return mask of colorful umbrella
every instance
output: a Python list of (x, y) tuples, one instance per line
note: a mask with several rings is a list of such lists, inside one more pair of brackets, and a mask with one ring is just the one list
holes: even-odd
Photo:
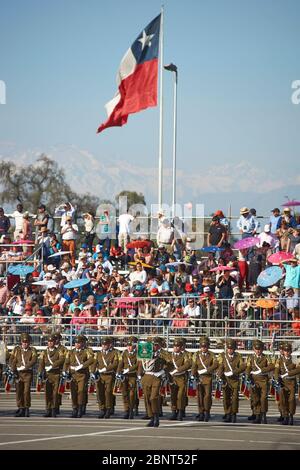
[(235, 270), (235, 268), (228, 266), (224, 265), (226, 266), (218, 266), (214, 268), (210, 269), (210, 272), (227, 271), (231, 271)]
[(31, 273), (36, 269), (32, 266), (24, 265), (18, 265), (14, 266), (10, 266), (8, 269), (9, 274), (18, 275), (22, 277), (26, 277), (27, 274)]
[(169, 262), (171, 263), (166, 263), (165, 266), (168, 267), (178, 267), (180, 265), (192, 266), (192, 264), (191, 263), (183, 262)]
[(42, 281), (37, 281), (32, 283), (32, 285), (35, 285), (49, 288), (57, 287), (57, 283), (53, 280), (40, 280)]
[(267, 287), (271, 286), (275, 284), (283, 277), (283, 273), (281, 268), (278, 266), (271, 266), (260, 273), (257, 279), (257, 282), (260, 287)]
[(275, 253), (274, 253), (268, 257), (268, 261), (273, 264), (279, 264), (283, 262), (283, 261), (287, 261), (293, 258), (294, 256), (290, 253), (288, 253), (283, 251), (279, 251)]
[(57, 252), (53, 254), (48, 256), (48, 258), (52, 257), (63, 256), (63, 255), (71, 253), (71, 251), (61, 251)]
[(151, 242), (146, 240), (137, 240), (127, 243), (127, 248), (140, 248), (149, 247), (151, 246)]
[(300, 206), (300, 201), (296, 200), (293, 199), (293, 200), (288, 201), (281, 205), (281, 206), (288, 207)]
[(74, 288), (81, 287), (88, 284), (90, 281), (90, 279), (85, 278), (83, 279), (78, 279), (70, 281), (64, 285), (64, 288)]
[(273, 300), (269, 299), (262, 299), (264, 298), (257, 300), (256, 305), (257, 306), (263, 308), (274, 308), (276, 304), (277, 303)]
[(205, 247), (201, 248), (201, 251), (208, 252), (214, 252), (223, 251), (224, 249), (224, 248), (216, 246), (208, 246), (210, 247)]
[(249, 248), (256, 245), (258, 242), (259, 244), (259, 239), (256, 237), (246, 237), (248, 238), (241, 239), (236, 242), (235, 241), (234, 248), (237, 249), (244, 249)]

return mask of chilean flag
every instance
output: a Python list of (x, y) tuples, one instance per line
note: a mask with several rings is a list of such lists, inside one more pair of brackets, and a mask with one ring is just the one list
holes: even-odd
[(149, 107), (153, 107), (157, 105), (157, 88), (158, 66), (159, 40), (161, 13), (152, 22), (148, 24), (125, 54), (121, 62), (117, 77), (118, 90), (113, 99), (105, 105), (108, 116), (107, 121), (100, 125), (97, 131), (98, 134), (108, 127), (121, 126), (127, 123), (128, 115), (134, 113), (138, 112)]

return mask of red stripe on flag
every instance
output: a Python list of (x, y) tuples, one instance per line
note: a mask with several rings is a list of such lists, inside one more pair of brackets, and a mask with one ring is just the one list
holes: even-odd
[(158, 65), (158, 59), (154, 59), (138, 65), (133, 73), (121, 82), (119, 89), (121, 97), (119, 101), (106, 122), (104, 123), (98, 128), (97, 133), (99, 133), (108, 127), (123, 126), (127, 121), (129, 115), (140, 111), (149, 107), (153, 107), (157, 105), (157, 87)]

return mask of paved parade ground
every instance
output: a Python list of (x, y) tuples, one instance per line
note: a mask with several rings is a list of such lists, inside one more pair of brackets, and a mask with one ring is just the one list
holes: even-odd
[[(32, 403), (31, 414), (30, 418), (15, 418), (15, 397), (13, 393), (7, 395), (0, 393), (0, 450), (136, 450), (140, 449), (153, 451), (166, 449), (203, 450), (234, 450), (300, 450), (300, 412), (296, 414), (294, 426), (284, 426), (277, 423), (278, 412), (275, 402), (269, 402), (268, 425), (257, 425), (250, 423), (247, 419), (249, 412), (249, 402), (241, 399), (240, 406), (240, 412), (237, 424), (228, 424), (222, 423), (223, 408), (221, 402), (214, 402), (211, 421), (207, 423), (195, 421), (196, 407), (195, 400), (191, 400), (191, 404), (188, 408), (186, 420), (182, 422), (166, 420), (166, 416), (170, 416), (170, 406), (164, 406), (164, 417), (160, 419), (160, 428), (146, 428), (146, 422), (138, 417), (133, 420), (123, 420), (119, 396), (115, 415), (109, 420), (97, 420), (97, 407), (95, 397), (90, 397), (86, 416), (80, 419), (69, 419), (71, 408), (69, 397), (64, 397), (64, 406), (60, 416), (56, 418), (43, 418), (44, 406), (44, 397), (32, 393)], [(140, 415), (144, 415), (142, 406)]]

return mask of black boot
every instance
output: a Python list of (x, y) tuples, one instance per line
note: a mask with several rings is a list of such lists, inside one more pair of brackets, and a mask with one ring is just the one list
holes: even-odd
[(88, 405), (84, 404), (86, 405), (82, 405), (82, 415), (85, 415), (86, 413), (86, 406)]
[(289, 419), (286, 415), (286, 417), (283, 417), (283, 419), (281, 423), (283, 425), (288, 425), (289, 423)]
[(53, 418), (56, 418), (56, 410), (54, 407), (52, 410), (52, 414), (51, 412)]
[(207, 422), (209, 421), (210, 417), (210, 413), (209, 412), (205, 412), (205, 416), (204, 421)]
[(233, 414), (232, 417), (232, 423), (236, 423), (237, 419), (237, 418), (236, 414)]
[(15, 417), (19, 417), (22, 409), (20, 408), (18, 408), (15, 413)]
[(115, 406), (114, 406), (111, 408), (110, 415), (114, 415), (115, 413)]
[(177, 418), (177, 411), (175, 410), (173, 410), (171, 415), (170, 420), (176, 420)]
[(263, 424), (267, 424), (267, 420), (266, 413), (262, 413), (262, 422)]
[(133, 409), (130, 409), (129, 412), (129, 419), (134, 419), (134, 413)]
[(225, 423), (228, 416), (226, 413), (225, 415), (223, 415), (222, 419)]
[(123, 419), (129, 419), (129, 410), (127, 410), (123, 416)]
[(183, 410), (179, 410), (178, 413), (177, 421), (178, 420), (179, 421), (183, 421)]
[(203, 412), (199, 414), (198, 417), (198, 421), (204, 421), (204, 413)]
[(254, 414), (250, 415), (252, 416), (248, 416), (248, 421), (254, 421), (256, 419), (256, 415)]
[(279, 418), (277, 418), (277, 422), (282, 422), (283, 421), (283, 417), (281, 414)]
[(110, 408), (109, 407), (106, 411), (104, 418), (106, 419), (110, 418), (110, 417), (112, 413), (112, 409)]
[(25, 410), (24, 408), (20, 408), (15, 414), (16, 417), (25, 417)]
[(78, 408), (73, 408), (73, 409), (72, 413), (71, 418), (77, 418), (78, 410)]
[(139, 412), (137, 407), (134, 412), (135, 417), (136, 416), (139, 416)]
[(261, 414), (257, 414), (255, 420), (252, 422), (255, 424), (261, 424)]
[(83, 410), (84, 406), (82, 405), (80, 405), (78, 409), (77, 418), (81, 418), (83, 415)]
[(51, 417), (52, 415), (51, 409), (47, 409), (45, 414), (43, 416), (47, 418), (47, 417)]
[(147, 424), (146, 426), (149, 427), (154, 427), (154, 417), (153, 415), (150, 419), (150, 420)]
[(182, 410), (183, 416), (184, 419), (186, 417), (186, 413), (185, 409)]
[(25, 408), (25, 415), (23, 416), (28, 417), (30, 416), (29, 409), (30, 408)]
[(231, 414), (228, 414), (226, 419), (225, 422), (227, 423), (231, 423), (232, 422), (232, 418)]
[(105, 409), (101, 409), (103, 410), (100, 410), (98, 417), (98, 419), (100, 419), (104, 418), (105, 414), (106, 414), (106, 410)]
[(156, 427), (160, 426), (159, 425), (159, 414), (155, 414), (154, 417), (154, 422), (153, 426)]
[(289, 419), (289, 424), (292, 425), (294, 424), (293, 420), (293, 416), (291, 413)]
[(58, 407), (54, 409), (56, 410), (55, 411), (56, 415), (59, 415), (60, 413), (60, 408)]

